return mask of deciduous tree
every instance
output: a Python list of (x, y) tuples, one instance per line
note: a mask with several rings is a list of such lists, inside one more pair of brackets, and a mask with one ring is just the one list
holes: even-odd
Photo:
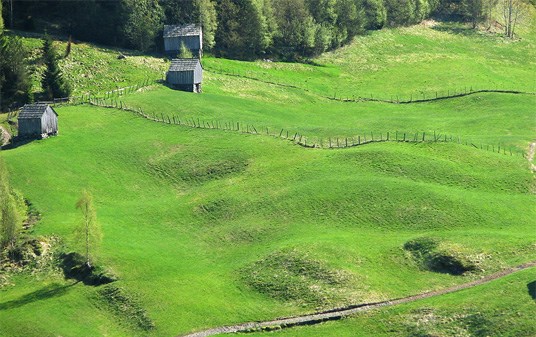
[(5, 164), (3, 160), (0, 160), (0, 248), (5, 249), (13, 248), (15, 244), (22, 225), (22, 220), (21, 215), (17, 207), (17, 195), (10, 187), (8, 179), (8, 172)]
[(182, 42), (179, 49), (179, 53), (178, 53), (177, 57), (181, 59), (192, 58), (193, 58), (193, 55), (190, 49)]
[(4, 27), (4, 23), (2, 13), (3, 13), (2, 8), (2, 1), (0, 0), (0, 31), (2, 31)]
[(163, 20), (164, 13), (157, 0), (122, 0), (118, 15), (123, 18), (121, 25), (121, 32), (125, 39), (129, 47), (135, 48), (143, 51), (147, 51), (154, 46), (157, 34), (159, 34)]
[(500, 0), (500, 7), (504, 24), (505, 35), (510, 38), (514, 38), (516, 26), (523, 19), (526, 10), (524, 1), (519, 0)]
[(215, 36), (217, 28), (217, 15), (214, 1), (208, 0), (195, 0), (195, 6), (198, 12), (198, 18), (195, 22), (200, 24), (202, 28), (203, 38), (203, 47), (209, 49), (209, 50), (213, 48), (215, 44)]
[(96, 211), (94, 206), (92, 194), (85, 189), (82, 193), (81, 197), (76, 204), (76, 208), (82, 212), (82, 218), (75, 231), (76, 237), (79, 245), (83, 246), (85, 260), (85, 264), (91, 269), (95, 258), (95, 253), (100, 242), (102, 235), (100, 227), (97, 221)]

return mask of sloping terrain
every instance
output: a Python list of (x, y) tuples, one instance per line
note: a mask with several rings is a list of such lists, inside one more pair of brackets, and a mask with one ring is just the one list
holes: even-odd
[[(57, 237), (56, 250), (68, 252), (75, 249), (73, 230), (80, 216), (74, 205), (84, 187), (93, 193), (104, 236), (98, 251), (98, 264), (110, 269), (119, 279), (110, 285), (94, 287), (64, 279), (57, 268), (7, 275), (0, 302), (1, 335), (14, 336), (176, 335), (223, 325), (301, 314), (344, 305), (397, 298), (468, 282), (506, 267), (536, 259), (534, 178), (524, 157), (486, 151), (454, 142), (378, 143), (347, 149), (307, 149), (276, 137), (158, 123), (123, 110), (84, 105), (56, 107), (60, 117), (60, 136), (36, 141), (0, 153), (10, 170), (12, 182), (43, 216), (33, 230), (34, 236)], [(377, 40), (399, 40), (410, 45), (400, 59), (382, 62), (384, 67), (395, 69), (375, 81), (364, 70), (352, 74), (346, 56), (326, 56), (317, 60), (320, 66), (266, 62), (249, 63), (208, 58), (204, 94), (196, 95), (173, 91), (159, 84), (119, 98), (130, 106), (146, 113), (224, 123), (238, 122), (262, 128), (300, 132), (315, 137), (340, 137), (391, 132), (436, 132), (462, 137), (478, 144), (506, 146), (525, 151), (534, 134), (534, 96), (489, 93), (433, 102), (403, 105), (371, 102), (345, 103), (328, 99), (337, 75), (349, 89), (361, 90), (360, 81), (370, 82), (377, 92), (407, 94), (430, 86), (421, 75), (408, 79), (407, 87), (390, 86), (386, 76), (407, 73), (412, 50), (422, 51), (421, 44), (430, 44), (430, 71), (426, 80), (443, 89), (450, 70), (438, 66), (447, 48), (458, 60), (467, 60), (469, 55), (498, 52), (494, 57), (478, 58), (480, 69), (470, 61), (459, 70), (472, 82), (483, 83), (494, 77), (507, 87), (517, 78), (520, 90), (530, 91), (534, 63), (530, 61), (532, 38), (508, 44), (512, 51), (512, 73), (494, 66), (497, 59), (506, 58), (500, 37), (460, 36), (451, 31), (422, 27), (377, 32), (334, 54), (342, 55)], [(531, 333), (530, 314), (535, 308), (523, 285), (530, 282), (534, 270), (530, 270), (475, 290), (466, 300), (463, 293), (426, 301), (431, 311), (423, 312), (419, 302), (335, 323), (285, 332), (307, 335), (413, 335), (419, 329), (430, 334), (476, 326), (499, 324), (493, 313), (508, 305), (523, 313), (516, 316), (511, 309), (506, 315), (513, 328), (503, 325), (499, 331)], [(76, 92), (104, 92), (113, 87), (114, 77), (103, 76), (100, 84), (81, 79)], [(93, 67), (122, 73), (112, 50), (104, 63)], [(116, 78), (117, 83), (134, 83), (149, 72), (144, 64), (135, 76)], [(484, 296), (489, 288), (489, 303), (470, 304), (469, 299)], [(85, 72), (86, 58), (77, 48), (72, 49), (84, 65), (75, 71)], [(381, 47), (370, 49), (370, 55), (380, 55)], [(513, 298), (499, 304), (500, 294)], [(447, 36), (446, 45), (431, 47)], [(457, 317), (454, 323), (445, 322), (448, 315)], [(250, 73), (231, 74), (233, 69)], [(414, 321), (427, 320), (415, 328)], [(329, 57), (334, 65), (322, 64)], [(474, 43), (474, 49), (462, 47)]]

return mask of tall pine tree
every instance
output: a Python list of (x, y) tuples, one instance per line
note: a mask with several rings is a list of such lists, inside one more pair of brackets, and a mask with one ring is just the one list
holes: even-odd
[(57, 62), (57, 53), (55, 48), (51, 39), (47, 36), (45, 39), (43, 47), (43, 61), (46, 67), (42, 79), (42, 86), (46, 99), (51, 100), (54, 98), (61, 98), (70, 96), (72, 90), (70, 86), (63, 76)]

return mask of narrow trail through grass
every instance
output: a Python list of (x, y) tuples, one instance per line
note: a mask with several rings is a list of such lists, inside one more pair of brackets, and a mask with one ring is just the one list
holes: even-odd
[(336, 308), (313, 314), (279, 319), (261, 322), (251, 322), (230, 326), (219, 327), (185, 335), (179, 335), (176, 337), (203, 337), (221, 334), (268, 330), (272, 330), (278, 328), (287, 328), (302, 325), (310, 325), (332, 320), (337, 320), (350, 315), (383, 307), (392, 306), (416, 301), (432, 297), (439, 296), (474, 287), (484, 284), (526, 269), (536, 267), (536, 260), (495, 273), (474, 281), (435, 291), (427, 292), (411, 296), (380, 302), (351, 305), (343, 308)]

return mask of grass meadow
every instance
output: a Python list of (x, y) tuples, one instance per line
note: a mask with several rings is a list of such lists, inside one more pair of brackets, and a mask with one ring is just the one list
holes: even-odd
[[(24, 194), (43, 216), (31, 233), (55, 242), (55, 249), (67, 252), (79, 249), (72, 232), (81, 215), (74, 206), (83, 188), (92, 191), (104, 236), (97, 255), (99, 263), (119, 277), (110, 292), (65, 279), (55, 267), (12, 274), (0, 291), (0, 335), (11, 336), (148, 336), (171, 336), (217, 326), (294, 315), (355, 303), (370, 302), (405, 296), (471, 281), (498, 270), (536, 259), (534, 177), (525, 158), (495, 153), (456, 143), (377, 143), (346, 149), (306, 149), (275, 137), (156, 123), (127, 111), (83, 105), (58, 107), (60, 135), (0, 152), (10, 171), (13, 186)], [(351, 45), (314, 60), (316, 65), (205, 59), (203, 95), (178, 92), (158, 84), (118, 98), (145, 113), (222, 122), (240, 122), (262, 128), (299, 132), (312, 137), (343, 137), (385, 132), (435, 132), (458, 136), (479, 144), (502, 145), (525, 151), (535, 135), (535, 95), (485, 93), (427, 103), (395, 104), (372, 102), (346, 103), (328, 99), (336, 87), (339, 95), (408, 95), (465, 86), (534, 91), (534, 35), (529, 31), (520, 41), (510, 42), (489, 34), (474, 34), (462, 27), (441, 24), (378, 31), (358, 39)], [(530, 335), (536, 332), (532, 321), (536, 308), (529, 286), (536, 278), (535, 270), (527, 270), (483, 286), (398, 307), (362, 314), (342, 321), (278, 332), (273, 335), (309, 336)], [(115, 85), (135, 83), (142, 78), (158, 75), (164, 60), (139, 56), (116, 61), (116, 52), (79, 44), (74, 46), (72, 60), (64, 62), (64, 70), (75, 66), (76, 92), (105, 92)], [(437, 250), (421, 252), (424, 260), (404, 249), (406, 242), (424, 237), (439, 243)], [(445, 259), (470, 266), (470, 272), (455, 276), (443, 269)], [(139, 62), (141, 71), (126, 72), (120, 62)], [(146, 330), (138, 323), (141, 310), (155, 326)], [(118, 288), (123, 297), (106, 297)], [(118, 310), (123, 304), (132, 308), (128, 313)], [(104, 83), (79, 74), (90, 73)]]

